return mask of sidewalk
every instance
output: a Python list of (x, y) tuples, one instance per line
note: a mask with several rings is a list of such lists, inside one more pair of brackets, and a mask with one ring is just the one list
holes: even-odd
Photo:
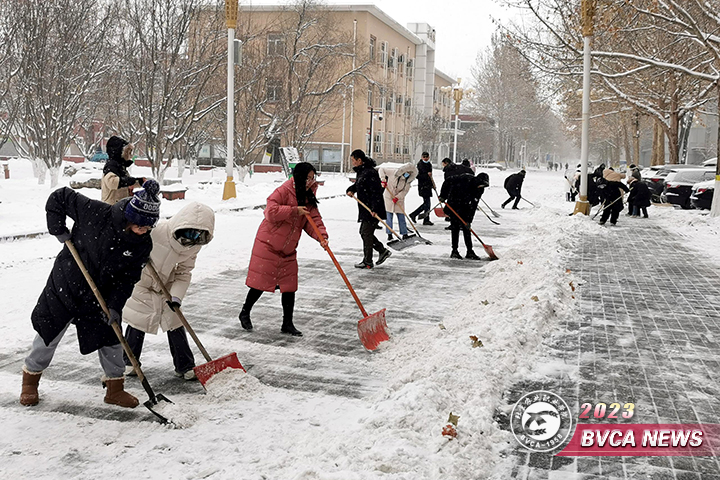
[[(575, 292), (580, 301), (581, 318), (559, 326), (559, 333), (544, 345), (548, 364), (564, 363), (571, 374), (540, 381), (528, 381), (517, 383), (505, 400), (511, 406), (525, 393), (540, 389), (552, 391), (563, 397), (575, 413), (583, 403), (635, 403), (634, 423), (720, 423), (720, 276), (715, 265), (698, 253), (688, 250), (676, 235), (663, 229), (657, 220), (630, 219), (623, 214), (617, 227), (607, 227), (607, 234), (582, 239), (582, 249), (568, 258), (568, 267), (586, 282)], [(554, 457), (517, 448), (512, 453), (518, 461), (512, 471), (512, 478), (531, 479), (637, 479), (720, 479), (720, 463), (714, 457)]]

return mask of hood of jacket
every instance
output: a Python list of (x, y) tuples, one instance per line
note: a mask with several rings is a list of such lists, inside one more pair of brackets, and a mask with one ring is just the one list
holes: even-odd
[[(214, 211), (208, 206), (198, 202), (192, 202), (180, 210), (180, 211), (168, 220), (165, 227), (169, 236), (169, 242), (173, 249), (177, 251), (181, 251), (193, 248), (197, 248), (208, 243), (212, 240), (214, 233), (215, 218)], [(208, 231), (202, 243), (190, 246), (184, 246), (175, 238), (175, 232), (179, 230), (189, 228)]]

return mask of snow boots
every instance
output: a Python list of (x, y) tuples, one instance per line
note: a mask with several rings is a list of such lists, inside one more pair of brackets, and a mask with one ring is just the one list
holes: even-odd
[(450, 256), (451, 259), (462, 259), (462, 257), (457, 249), (453, 249)]
[(481, 257), (477, 256), (473, 250), (468, 250), (465, 257), (466, 259), (475, 260), (481, 260)]
[(107, 389), (104, 401), (106, 403), (120, 406), (126, 408), (135, 408), (139, 403), (138, 399), (124, 390), (124, 377), (112, 378), (103, 377), (103, 386)]
[(283, 319), (283, 323), (281, 329), (281, 333), (289, 334), (293, 336), (302, 336), (302, 332), (296, 329), (293, 324), (292, 320)]
[(20, 400), (21, 405), (28, 406), (33, 406), (38, 404), (39, 402), (38, 386), (42, 371), (38, 372), (31, 372), (23, 365), (23, 376)]
[(377, 261), (377, 265), (379, 265), (385, 262), (392, 254), (390, 250), (386, 248), (383, 252), (381, 252), (379, 257)]
[(249, 331), (253, 330), (253, 326), (251, 321), (249, 312), (244, 309), (242, 309), (239, 315), (239, 318), (242, 328)]

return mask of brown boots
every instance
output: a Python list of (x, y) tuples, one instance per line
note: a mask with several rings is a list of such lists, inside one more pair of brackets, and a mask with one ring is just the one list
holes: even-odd
[(135, 408), (139, 403), (138, 399), (124, 390), (124, 377), (110, 378), (103, 377), (103, 384), (107, 390), (104, 399), (105, 403), (112, 404), (127, 408)]
[(38, 386), (42, 371), (38, 372), (31, 372), (23, 365), (23, 374), (22, 389), (20, 399), (21, 405), (28, 406), (32, 406), (37, 405), (39, 401)]

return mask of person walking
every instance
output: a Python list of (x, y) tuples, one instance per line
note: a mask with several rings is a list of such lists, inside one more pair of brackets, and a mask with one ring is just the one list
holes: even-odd
[[(109, 309), (109, 318), (102, 310), (77, 263), (66, 244), (57, 257), (45, 287), (31, 315), (33, 327), (37, 333), (23, 365), (23, 377), (20, 404), (28, 406), (39, 403), (38, 385), (43, 371), (49, 367), (58, 345), (71, 323), (75, 324), (80, 351), (84, 355), (97, 351), (103, 372), (102, 383), (107, 389), (104, 399), (105, 403), (131, 408), (138, 405), (138, 399), (124, 390), (124, 369), (122, 348), (111, 324), (121, 322), (123, 308), (149, 257), (152, 246), (150, 231), (158, 221), (160, 202), (158, 198), (159, 186), (153, 179), (143, 184), (143, 190), (112, 205), (88, 198), (67, 187), (56, 190), (49, 197), (46, 206), (48, 232), (62, 243), (71, 240)], [(74, 221), (71, 232), (66, 225), (67, 216)]]
[(354, 266), (358, 268), (365, 268), (370, 269), (374, 267), (373, 258), (373, 249), (379, 252), (378, 265), (382, 264), (391, 256), (391, 252), (375, 237), (375, 230), (380, 218), (385, 218), (387, 215), (383, 198), (383, 190), (378, 173), (375, 169), (375, 161), (371, 158), (367, 157), (362, 150), (358, 149), (351, 153), (352, 166), (357, 174), (356, 181), (346, 191), (347, 195), (353, 197), (357, 195), (358, 199), (371, 209), (372, 213), (358, 203), (358, 221), (360, 225), (360, 233), (363, 243), (363, 260)]
[(611, 168), (607, 168), (603, 172), (604, 183), (601, 190), (605, 205), (599, 224), (604, 226), (609, 218), (611, 225), (616, 225), (619, 215), (623, 208), (622, 198), (625, 192), (629, 191), (627, 187), (622, 183), (623, 175), (615, 171)]
[[(458, 251), (459, 241), (459, 234), (462, 229), (466, 251), (465, 259), (478, 260), (482, 259), (473, 251), (470, 225), (473, 220), (480, 199), (485, 187), (489, 186), (489, 178), (487, 174), (482, 172), (476, 177), (467, 173), (452, 176), (443, 182), (439, 198), (441, 202), (446, 203), (444, 211), (450, 219), (451, 242), (452, 248), (450, 258), (457, 259), (463, 258)], [(453, 208), (451, 210), (447, 205)]]
[(632, 216), (638, 218), (640, 215), (641, 210), (644, 218), (648, 218), (647, 207), (651, 206), (651, 195), (648, 185), (633, 176), (629, 177), (629, 188), (630, 192), (627, 200), (632, 212)]
[(128, 187), (144, 183), (144, 179), (135, 178), (129, 175), (127, 168), (133, 164), (132, 159), (133, 145), (122, 138), (117, 136), (111, 136), (106, 145), (107, 160), (103, 170), (103, 176), (101, 182), (101, 200), (112, 205), (122, 199), (130, 196), (131, 194)]
[(429, 218), (431, 207), (431, 200), (434, 184), (432, 173), (432, 165), (430, 162), (428, 152), (423, 152), (420, 160), (417, 165), (418, 194), (423, 199), (423, 203), (415, 210), (408, 215), (415, 224), (417, 221), (417, 217), (423, 218), (423, 225), (433, 226)]
[[(417, 177), (417, 168), (411, 163), (406, 163), (397, 168), (392, 167), (391, 164), (383, 164), (378, 170), (381, 181), (385, 188), (383, 195), (387, 217), (387, 223), (392, 229), (393, 225), (393, 214), (397, 215), (400, 234), (404, 239), (409, 237), (404, 211), (405, 209), (404, 202), (405, 198), (411, 187), (411, 183)], [(389, 241), (393, 240), (393, 235), (390, 231), (386, 229)]]
[[(195, 361), (187, 339), (186, 331), (174, 310), (180, 307), (189, 286), (199, 250), (213, 239), (215, 216), (212, 208), (197, 202), (190, 202), (169, 220), (161, 222), (151, 233), (153, 244), (150, 260), (160, 279), (171, 295), (171, 300), (166, 300), (161, 286), (146, 266), (139, 281), (135, 286), (123, 310), (123, 320), (126, 324), (125, 337), (136, 359), (140, 360), (146, 333), (157, 334), (159, 328), (166, 332), (176, 376), (188, 380), (195, 379), (194, 371)], [(125, 374), (133, 376), (137, 375), (128, 357), (124, 354)]]
[(504, 187), (510, 196), (509, 199), (502, 203), (501, 208), (503, 208), (512, 201), (515, 200), (512, 209), (518, 209), (518, 204), (521, 198), (521, 191), (526, 173), (524, 169), (517, 173), (509, 175), (504, 182)]
[[(316, 193), (318, 186), (315, 178), (316, 170), (312, 164), (302, 161), (293, 168), (293, 176), (276, 189), (268, 198), (263, 220), (258, 229), (252, 251), (246, 282), (249, 289), (243, 306), (238, 316), (242, 327), (250, 332), (254, 329), (250, 315), (254, 305), (264, 292), (273, 292), (280, 289), (283, 312), (283, 320), (280, 332), (294, 336), (302, 336), (302, 332), (295, 327), (293, 321), (295, 298), (298, 287), (297, 247), (303, 230), (323, 246), (327, 245), (328, 236), (319, 211)], [(322, 236), (318, 238), (308, 219), (306, 213), (314, 221)]]

